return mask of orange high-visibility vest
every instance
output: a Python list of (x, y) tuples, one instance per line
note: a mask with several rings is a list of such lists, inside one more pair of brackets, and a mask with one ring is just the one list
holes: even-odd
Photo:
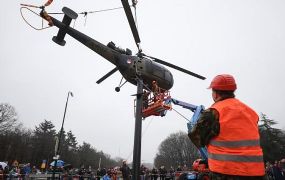
[(249, 107), (235, 98), (230, 98), (215, 103), (210, 107), (217, 110), (219, 114), (220, 131), (219, 135), (212, 139), (207, 147), (208, 149), (208, 162), (210, 171), (219, 173), (223, 174), (245, 176), (263, 176), (265, 172), (263, 157), (263, 153), (259, 143), (259, 139), (258, 120), (259, 118), (257, 114)]

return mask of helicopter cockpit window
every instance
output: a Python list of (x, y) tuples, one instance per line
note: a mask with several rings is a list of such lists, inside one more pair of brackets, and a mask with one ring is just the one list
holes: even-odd
[(153, 71), (153, 75), (154, 75), (158, 77), (164, 77), (164, 69), (158, 66), (154, 66)]
[(173, 79), (172, 75), (169, 71), (165, 71), (165, 79), (169, 81), (171, 81)]

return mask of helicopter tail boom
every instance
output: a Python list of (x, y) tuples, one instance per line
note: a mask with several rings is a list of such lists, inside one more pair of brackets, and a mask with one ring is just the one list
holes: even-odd
[(71, 20), (76, 18), (77, 17), (77, 13), (66, 7), (65, 6), (62, 10), (65, 14), (62, 22), (58, 20), (51, 16), (50, 17), (53, 24), (55, 26), (59, 28), (58, 34), (52, 38), (53, 41), (62, 46), (64, 46), (65, 42), (64, 38), (67, 33), (69, 35), (78, 41), (98, 54), (110, 62), (115, 65), (117, 65), (117, 60), (121, 55), (121, 53), (116, 51), (111, 48), (106, 46), (99, 42), (84, 34), (69, 26), (71, 22)]

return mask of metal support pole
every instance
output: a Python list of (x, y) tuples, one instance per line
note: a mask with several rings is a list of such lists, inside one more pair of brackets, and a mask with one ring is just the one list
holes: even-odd
[(133, 163), (132, 170), (133, 168), (132, 180), (139, 180), (140, 178), (140, 173), (141, 155), (141, 143), (142, 125), (142, 116), (143, 92), (143, 82), (139, 77), (137, 80), (137, 90), (136, 109), (135, 125), (134, 140), (133, 159)]
[(63, 132), (63, 128), (65, 119), (66, 112), (69, 98), (69, 96), (70, 94), (73, 98), (73, 96), (72, 92), (69, 91), (68, 93), (66, 102), (65, 107), (64, 114), (61, 127), (58, 141), (57, 147), (55, 151), (54, 166), (52, 177), (52, 180), (56, 179), (55, 178), (55, 174), (57, 166), (57, 161), (59, 157), (60, 151), (60, 145), (62, 137)]

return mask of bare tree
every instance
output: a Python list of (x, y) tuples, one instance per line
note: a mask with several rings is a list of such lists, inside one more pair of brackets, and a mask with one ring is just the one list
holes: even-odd
[(159, 151), (155, 158), (155, 162), (154, 162), (156, 167), (164, 166), (167, 168), (172, 167), (170, 166), (176, 167), (179, 165), (184, 165), (185, 163), (188, 167), (189, 166), (193, 163), (193, 161), (199, 157), (199, 154), (197, 149), (192, 143), (185, 132), (177, 132), (179, 133), (174, 133), (170, 135), (161, 143), (159, 147)]
[(0, 132), (5, 132), (14, 128), (17, 122), (17, 114), (14, 107), (12, 106), (7, 103), (1, 103), (0, 106)]

